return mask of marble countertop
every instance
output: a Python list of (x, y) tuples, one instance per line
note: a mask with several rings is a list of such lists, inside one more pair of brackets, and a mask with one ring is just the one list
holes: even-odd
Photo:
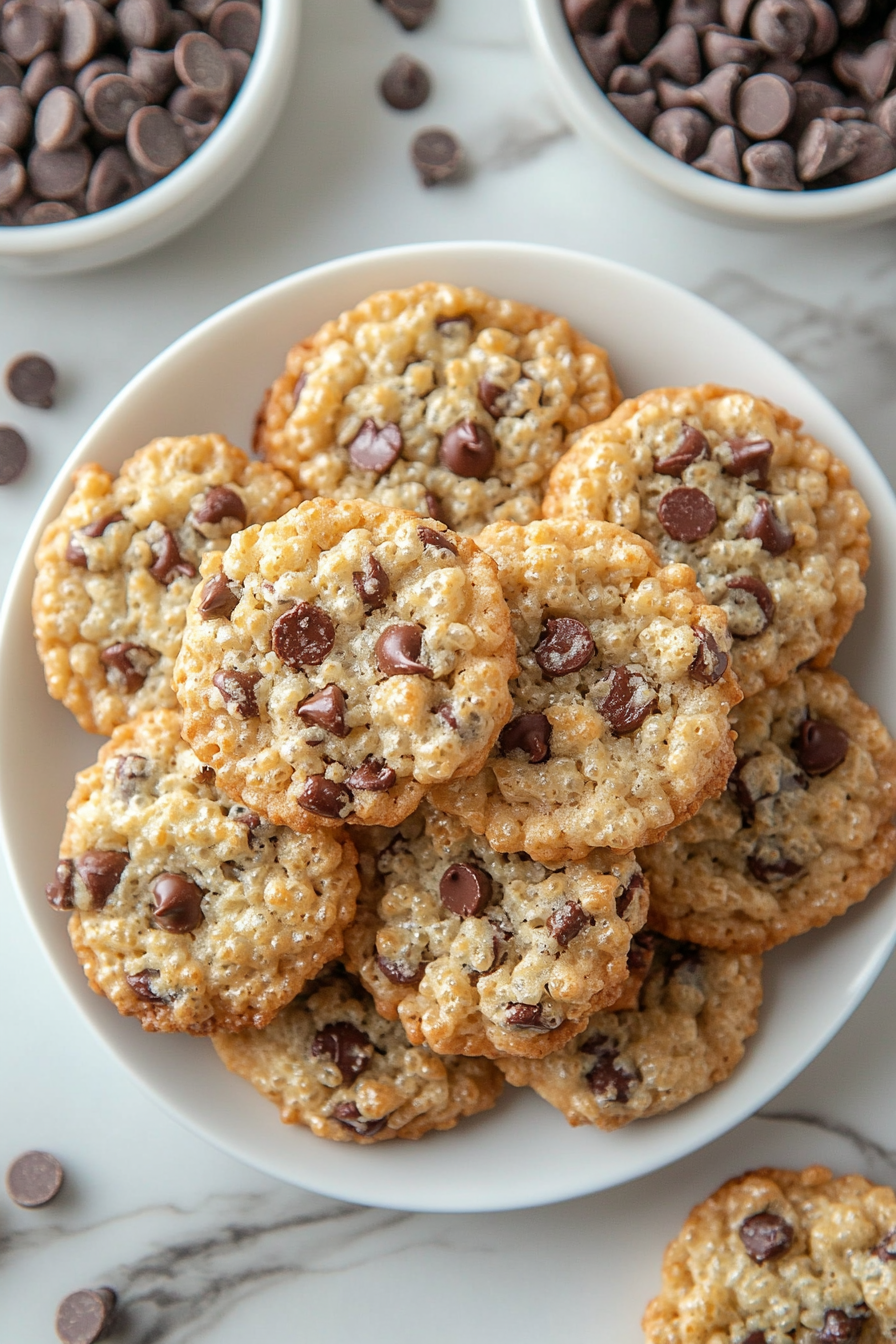
[[(855, 1016), (815, 1062), (760, 1114), (703, 1151), (636, 1183), (556, 1207), (499, 1215), (409, 1215), (340, 1204), (271, 1181), (210, 1148), (157, 1109), (108, 1056), (57, 985), (0, 871), (0, 1018), (0, 1168), (27, 1147), (57, 1153), (68, 1173), (62, 1196), (44, 1210), (25, 1213), (0, 1196), (0, 1344), (41, 1344), (52, 1339), (55, 1304), (68, 1290), (109, 1282), (125, 1304), (115, 1338), (125, 1344), (228, 1344), (259, 1339), (444, 1343), (511, 1332), (518, 1344), (573, 1338), (636, 1344), (642, 1307), (657, 1287), (662, 1250), (691, 1205), (723, 1179), (752, 1165), (822, 1163), (896, 1181), (896, 965), (892, 961)], [(0, 574), (6, 579), (32, 513), (75, 440), (127, 379), (178, 335), (221, 306), (268, 281), (327, 258), (387, 244), (441, 239), (507, 238), (569, 246), (633, 264), (697, 291), (757, 331), (802, 368), (851, 420), (894, 481), (896, 449), (891, 437), (896, 388), (896, 225), (851, 232), (743, 231), (693, 217), (649, 192), (602, 151), (572, 135), (552, 101), (526, 43), (519, 0), (440, 0), (438, 17), (424, 30), (407, 36), (370, 0), (307, 0), (296, 83), (273, 139), (241, 186), (194, 231), (135, 262), (92, 275), (49, 281), (0, 280), (0, 366), (22, 349), (42, 349), (62, 373), (58, 407), (52, 412), (29, 411), (0, 398), (0, 416), (25, 430), (34, 450), (25, 476), (0, 492)], [(415, 182), (406, 151), (412, 131), (428, 123), (452, 126), (470, 149), (471, 172), (463, 183), (425, 191)], [(403, 49), (420, 55), (434, 72), (435, 96), (416, 114), (396, 114), (379, 103), (374, 84), (390, 57)]]

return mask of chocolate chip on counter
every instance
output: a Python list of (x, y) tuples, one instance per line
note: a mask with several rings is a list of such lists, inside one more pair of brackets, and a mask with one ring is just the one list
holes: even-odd
[(665, 74), (684, 85), (693, 85), (700, 79), (701, 69), (700, 51), (695, 28), (689, 23), (680, 23), (671, 25), (643, 60), (642, 67), (646, 70)]
[(689, 669), (691, 679), (705, 686), (711, 686), (717, 683), (725, 673), (729, 662), (729, 655), (720, 648), (713, 634), (699, 626), (692, 630), (698, 641), (697, 651)]
[(199, 524), (218, 524), (229, 518), (244, 526), (247, 519), (247, 512), (245, 502), (234, 490), (226, 486), (219, 485), (210, 487), (199, 505), (193, 509), (193, 517)]
[(666, 533), (674, 540), (693, 543), (712, 533), (717, 523), (717, 512), (711, 499), (701, 490), (690, 487), (678, 487), (667, 492), (661, 499), (657, 508), (657, 516)]
[(56, 86), (47, 92), (38, 105), (34, 123), (34, 135), (39, 147), (48, 150), (69, 148), (78, 142), (87, 129), (87, 124), (78, 95), (72, 89), (62, 86)]
[(163, 1003), (165, 999), (154, 990), (153, 983), (159, 976), (159, 970), (148, 969), (138, 973), (126, 975), (125, 979), (139, 999), (152, 1003)]
[(435, 8), (435, 0), (383, 0), (384, 7), (401, 25), (407, 31), (413, 31), (423, 25), (431, 16)]
[(743, 154), (742, 160), (749, 186), (770, 190), (783, 190), (798, 191), (804, 188), (795, 175), (795, 158), (792, 148), (785, 141), (773, 140), (751, 145)]
[(124, 140), (131, 119), (137, 111), (146, 106), (146, 97), (141, 87), (127, 75), (114, 73), (100, 76), (91, 83), (84, 96), (84, 109), (87, 117), (94, 129), (109, 140)]
[(19, 221), (22, 226), (36, 226), (66, 222), (79, 217), (82, 212), (71, 205), (64, 202), (50, 201), (41, 201), (30, 206), (24, 213)]
[(463, 167), (464, 159), (463, 149), (454, 134), (443, 128), (432, 128), (420, 132), (414, 139), (411, 146), (411, 158), (423, 185), (429, 187), (457, 176)]
[(761, 497), (757, 500), (754, 514), (740, 534), (747, 539), (758, 539), (763, 550), (773, 555), (783, 554), (794, 545), (794, 535), (786, 525), (779, 520), (768, 498)]
[(801, 722), (798, 735), (794, 743), (794, 750), (801, 767), (809, 776), (822, 776), (829, 773), (843, 762), (848, 752), (850, 739), (845, 731), (831, 721), (808, 718)]
[(388, 422), (380, 429), (372, 418), (367, 418), (349, 445), (348, 451), (351, 462), (360, 470), (369, 470), (381, 474), (389, 469), (399, 457), (403, 448), (403, 440), (400, 428), (395, 422)]
[(881, 100), (891, 88), (896, 67), (896, 42), (884, 39), (873, 43), (860, 52), (841, 50), (833, 56), (832, 67), (838, 79), (849, 88), (856, 89), (861, 96), (871, 102)]
[(421, 675), (433, 679), (433, 670), (419, 661), (422, 648), (423, 630), (418, 625), (403, 623), (388, 626), (378, 638), (375, 648), (375, 657), (379, 670), (388, 677), (399, 675)]
[(868, 1313), (866, 1307), (864, 1315), (851, 1316), (841, 1309), (830, 1309), (825, 1312), (823, 1327), (816, 1337), (818, 1344), (857, 1344), (863, 1331), (863, 1325)]
[(294, 670), (299, 671), (305, 666), (318, 666), (328, 657), (335, 643), (336, 631), (331, 619), (325, 611), (307, 602), (301, 601), (277, 619), (272, 626), (272, 648), (282, 662)]
[(69, 859), (60, 859), (56, 867), (54, 877), (45, 889), (45, 894), (50, 905), (56, 910), (67, 910), (73, 908), (74, 882), (74, 862)]
[(88, 850), (75, 860), (75, 871), (86, 887), (91, 899), (91, 907), (96, 910), (104, 908), (107, 900), (117, 886), (129, 860), (128, 853), (115, 850), (97, 850)]
[(114, 1290), (107, 1286), (94, 1290), (80, 1290), (65, 1297), (57, 1309), (55, 1329), (62, 1344), (96, 1344), (111, 1326), (117, 1299)]
[[(147, 103), (162, 104), (178, 83), (173, 51), (159, 51), (147, 48), (137, 47), (130, 52), (126, 72), (129, 77), (142, 91)], [(234, 76), (231, 69), (231, 83)]]
[(356, 1104), (350, 1101), (345, 1101), (337, 1104), (334, 1108), (332, 1114), (333, 1118), (346, 1127), (361, 1136), (369, 1137), (381, 1132), (388, 1122), (388, 1116), (377, 1119), (367, 1120), (363, 1118)]
[(397, 777), (395, 770), (376, 758), (369, 758), (350, 773), (346, 780), (346, 784), (351, 791), (386, 792), (395, 784)]
[(60, 59), (64, 68), (72, 72), (78, 71), (96, 56), (102, 47), (112, 38), (120, 21), (122, 9), (120, 5), (114, 19), (97, 0), (67, 0), (62, 9), (62, 23), (59, 50)]
[(203, 619), (221, 618), (228, 620), (241, 599), (222, 572), (210, 577), (203, 585), (198, 605), (198, 612)]
[(24, 82), (22, 69), (15, 60), (4, 52), (0, 50), (0, 87), (21, 87)]
[(62, 1166), (52, 1154), (40, 1151), (29, 1151), (15, 1159), (8, 1168), (6, 1174), (6, 1189), (12, 1201), (22, 1208), (35, 1208), (45, 1205), (55, 1198), (62, 1186), (64, 1174)]
[(483, 426), (472, 420), (462, 420), (451, 426), (444, 435), (439, 446), (439, 458), (442, 464), (458, 476), (483, 480), (491, 474), (495, 456), (495, 446), (489, 431)]
[(203, 893), (197, 885), (182, 874), (165, 872), (157, 878), (152, 887), (154, 899), (153, 921), (168, 932), (181, 934), (191, 932), (203, 922), (202, 899)]
[(213, 684), (222, 696), (226, 703), (234, 705), (239, 715), (245, 719), (260, 716), (256, 697), (255, 688), (262, 676), (256, 671), (241, 672), (234, 669), (220, 668), (212, 677)]
[(347, 787), (329, 779), (322, 774), (308, 776), (298, 800), (299, 804), (306, 810), (316, 815), (331, 819), (342, 819), (351, 801), (351, 796)]
[(420, 107), (428, 98), (431, 88), (430, 76), (425, 66), (410, 56), (402, 53), (393, 59), (381, 78), (379, 88), (384, 101), (395, 110), (408, 111)]
[(327, 1057), (332, 1060), (341, 1073), (343, 1085), (348, 1085), (369, 1067), (374, 1051), (373, 1043), (367, 1035), (353, 1024), (345, 1021), (338, 1021), (325, 1027), (314, 1036), (311, 1046), (311, 1055), (316, 1058)]
[(601, 89), (606, 89), (609, 77), (621, 58), (621, 48), (618, 35), (613, 32), (599, 36), (587, 34), (576, 38), (576, 45), (588, 70)]
[(194, 578), (197, 572), (195, 566), (181, 555), (175, 537), (167, 528), (163, 528), (160, 537), (150, 543), (150, 549), (154, 559), (148, 571), (159, 583), (168, 586), (178, 577)]
[(877, 125), (856, 121), (851, 123), (850, 133), (856, 144), (856, 153), (840, 171), (843, 181), (848, 184), (867, 180), (893, 170), (896, 165), (896, 149), (886, 133)]
[(758, 881), (766, 885), (782, 879), (794, 878), (802, 874), (804, 870), (801, 864), (782, 855), (776, 858), (766, 858), (759, 854), (752, 854), (747, 856), (746, 863), (751, 874)]
[(14, 0), (2, 6), (2, 19), (0, 23), (0, 41), (8, 56), (21, 65), (27, 65), (37, 56), (52, 46), (56, 36), (57, 15), (50, 6), (42, 5), (34, 0)]
[(580, 670), (591, 660), (595, 651), (594, 640), (588, 628), (575, 618), (561, 617), (545, 620), (540, 639), (533, 652), (536, 661), (544, 674), (550, 678), (560, 677)]
[(500, 750), (505, 756), (516, 750), (520, 750), (527, 755), (530, 763), (540, 763), (548, 758), (552, 728), (550, 722), (544, 714), (533, 712), (520, 714), (503, 728), (499, 737)]
[(657, 98), (656, 94), (652, 89), (643, 93), (635, 94), (609, 93), (608, 99), (624, 118), (638, 130), (646, 134), (650, 129), (658, 113)]
[(260, 9), (246, 0), (225, 0), (215, 10), (209, 25), (209, 33), (224, 49), (238, 49), (250, 55), (255, 51), (260, 31), (261, 17)]
[(490, 903), (492, 896), (492, 881), (488, 874), (473, 864), (457, 863), (450, 866), (441, 877), (439, 890), (440, 899), (444, 907), (462, 918), (479, 917)]
[(128, 151), (136, 166), (154, 179), (165, 176), (180, 164), (187, 155), (187, 148), (183, 132), (166, 109), (155, 106), (146, 106), (135, 113), (128, 124), (126, 138)]
[(659, 13), (651, 0), (618, 0), (610, 14), (608, 29), (619, 37), (622, 53), (629, 61), (640, 61), (657, 42), (660, 31)]
[(457, 546), (450, 540), (450, 534), (426, 527), (417, 527), (418, 536), (424, 545), (447, 551), (456, 556), (458, 555)]
[(878, 1258), (884, 1262), (896, 1260), (896, 1230), (888, 1234), (879, 1242), (874, 1251)]
[(622, 736), (635, 731), (654, 710), (659, 697), (642, 674), (621, 665), (609, 670), (606, 677), (610, 688), (598, 708), (601, 715), (609, 725), (614, 736)]
[(508, 1005), (505, 1014), (505, 1023), (510, 1026), (525, 1028), (535, 1028), (543, 1025), (543, 1008), (542, 1004), (532, 1005), (521, 1003), (513, 1003)]
[(345, 723), (345, 697), (340, 687), (331, 683), (323, 689), (311, 695), (296, 708), (296, 714), (306, 723), (320, 727), (340, 738), (346, 737), (349, 731)]
[(650, 139), (668, 153), (683, 162), (690, 163), (705, 152), (713, 128), (711, 120), (705, 113), (689, 107), (675, 106), (661, 112), (653, 123), (650, 132)]
[(714, 26), (703, 33), (702, 40), (703, 53), (708, 67), (713, 68), (728, 64), (742, 65), (752, 72), (757, 69), (763, 58), (763, 53), (759, 43), (749, 38), (744, 38), (733, 35), (720, 26)]
[(413, 968), (402, 962), (387, 959), (377, 954), (376, 959), (377, 965), (382, 973), (391, 983), (404, 986), (419, 984), (423, 977), (427, 966), (422, 962)]
[(710, 446), (705, 436), (699, 429), (684, 423), (675, 448), (669, 455), (655, 463), (654, 470), (660, 474), (677, 477), (681, 477), (685, 469), (696, 461), (710, 456)]
[(730, 182), (741, 184), (743, 180), (741, 157), (749, 142), (737, 128), (729, 126), (720, 126), (713, 132), (704, 154), (692, 161), (692, 166), (701, 171)]
[(780, 135), (790, 122), (796, 107), (796, 95), (792, 86), (778, 75), (762, 73), (748, 77), (741, 85), (737, 93), (735, 110), (738, 124), (743, 131), (754, 140), (770, 140)]
[(92, 164), (91, 155), (84, 144), (78, 143), (66, 149), (51, 151), (35, 147), (28, 157), (27, 168), (30, 187), (39, 198), (66, 201), (81, 194), (86, 188)]
[(53, 406), (56, 378), (56, 371), (52, 364), (42, 356), (37, 354), (27, 354), (16, 357), (8, 366), (5, 373), (5, 382), (10, 395), (20, 403), (37, 408), (47, 409)]
[(0, 143), (0, 209), (5, 209), (15, 204), (24, 195), (27, 185), (27, 174), (24, 166), (15, 151), (5, 146)]
[(621, 1104), (627, 1103), (632, 1086), (639, 1080), (639, 1075), (631, 1072), (618, 1064), (618, 1047), (607, 1036), (600, 1034), (581, 1047), (582, 1053), (596, 1055), (596, 1061), (591, 1070), (585, 1075), (585, 1079), (594, 1095)]
[(353, 573), (353, 585), (357, 594), (368, 611), (381, 609), (390, 593), (391, 587), (387, 573), (372, 552), (366, 557), (363, 570)]
[(613, 72), (608, 81), (608, 89), (611, 93), (632, 94), (640, 94), (653, 89), (653, 83), (649, 71), (642, 65), (620, 65)]
[(19, 149), (26, 143), (31, 133), (33, 118), (31, 108), (19, 89), (11, 86), (0, 87), (0, 143), (12, 149)]
[(132, 642), (122, 641), (108, 646), (100, 652), (100, 660), (113, 676), (113, 680), (120, 682), (127, 694), (135, 694), (143, 686), (150, 667), (158, 658), (158, 653)]
[(594, 922), (578, 901), (571, 901), (554, 910), (546, 922), (546, 932), (557, 941), (560, 948), (565, 948), (577, 935)]
[[(774, 619), (776, 604), (774, 598), (764, 582), (752, 576), (746, 575), (738, 575), (726, 581), (727, 589), (735, 594), (742, 592), (757, 603), (764, 621), (759, 629), (753, 630), (746, 634), (735, 628), (735, 621), (730, 621), (732, 633), (741, 638), (753, 637), (763, 632)], [(738, 600), (736, 595), (734, 599), (735, 609), (745, 607), (746, 603)]]

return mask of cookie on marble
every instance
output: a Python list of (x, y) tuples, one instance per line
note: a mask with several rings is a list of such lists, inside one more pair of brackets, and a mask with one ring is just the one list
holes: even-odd
[(605, 352), (574, 331), (566, 320), (525, 304), (492, 297), (478, 289), (424, 282), (408, 289), (375, 294), (290, 350), (285, 369), (268, 392), (257, 422), (255, 450), (292, 477), (305, 497), (366, 498), (441, 520), (460, 533), (475, 534), (487, 523), (502, 518), (524, 523), (538, 516), (548, 475), (576, 431), (607, 416), (621, 398)]
[(729, 1181), (693, 1210), (664, 1254), (661, 1293), (648, 1305), (643, 1322), (647, 1344), (819, 1344), (879, 1344), (896, 1336), (896, 1194), (887, 1186), (875, 1186), (859, 1174), (834, 1178), (828, 1168), (813, 1165), (801, 1171), (761, 1168)]
[(616, 1000), (628, 973), (627, 958), (632, 936), (644, 924), (649, 895), (635, 858), (596, 851), (580, 862), (552, 868), (535, 862), (526, 854), (499, 855), (458, 821), (425, 804), (380, 851), (372, 883), (366, 881), (356, 922), (346, 934), (346, 962), (360, 974), (384, 1017), (400, 1016), (409, 1038), (442, 1054), (543, 1056), (577, 1033), (591, 1012)]
[(896, 801), (896, 745), (875, 711), (859, 700), (843, 677), (829, 670), (795, 672), (786, 682), (747, 700), (733, 712), (737, 761), (726, 791), (658, 845), (639, 850), (639, 858), (651, 881), (651, 925), (670, 935), (713, 947), (759, 953), (830, 920), (864, 897), (896, 864), (896, 827), (891, 823)]
[(134, 715), (158, 706), (176, 707), (171, 678), (187, 608), (204, 554), (226, 549), (232, 535), (247, 524), (271, 521), (298, 502), (288, 478), (265, 463), (252, 462), (220, 435), (156, 439), (125, 462), (117, 477), (94, 463), (80, 468), (74, 475), (74, 489), (58, 518), (47, 527), (37, 550), (33, 606), (35, 634), (49, 692), (74, 713), (84, 730), (107, 735)]
[(303, 835), (267, 824), (216, 790), (213, 776), (181, 738), (179, 712), (156, 709), (120, 726), (100, 751), (97, 763), (77, 775), (56, 874), (46, 893), (56, 909), (71, 910), (68, 932), (92, 988), (112, 1001), (121, 1014), (139, 1017), (144, 1029), (199, 1034), (262, 1027), (343, 949), (342, 931), (353, 918), (359, 885), (356, 852), (347, 835), (329, 830)]
[(829, 450), (801, 430), (801, 421), (761, 398), (711, 384), (692, 388), (659, 389), (623, 403), (604, 424), (587, 429), (554, 470), (544, 504), (545, 517), (580, 517), (610, 521), (632, 529), (655, 545), (663, 561), (691, 564), (705, 597), (728, 613), (734, 669), (746, 697), (781, 681), (798, 665), (826, 666), (866, 600), (862, 578), (869, 560), (868, 511), (843, 464)]
[(650, 544), (614, 524), (557, 519), (520, 526), (499, 522), (484, 530), (477, 543), (495, 559), (512, 619), (520, 671), (512, 687), (514, 713), (480, 775), (439, 787), (432, 797), (438, 807), (459, 817), (498, 852), (523, 852), (545, 863), (582, 859), (593, 846), (625, 851), (658, 838), (698, 809), (703, 799), (722, 789), (734, 762), (727, 713), (742, 698), (729, 666), (729, 639), (724, 612), (706, 603), (689, 568), (680, 564), (661, 567)]
[(583, 1032), (544, 1059), (502, 1059), (497, 1062), (508, 1081), (516, 1086), (529, 1086), (563, 1114), (571, 1125), (591, 1124), (607, 1131), (675, 1109), (728, 1077), (744, 1055), (745, 1042), (755, 1031), (762, 997), (760, 956), (723, 953), (671, 940), (645, 930), (635, 936), (630, 952), (630, 977), (615, 1005), (593, 1015)]
[(175, 674), (177, 692), (185, 713), (184, 733), (203, 762), (213, 766), (223, 790), (276, 823), (302, 830), (341, 823), (396, 824), (413, 811), (430, 785), (478, 771), (512, 710), (508, 684), (516, 669), (510, 623), (493, 561), (472, 542), (409, 513), (366, 502), (321, 500), (306, 502), (277, 522), (241, 532), (224, 555), (209, 556), (203, 564)]
[(410, 1045), (400, 1025), (380, 1018), (371, 999), (355, 979), (337, 965), (332, 967), (262, 1030), (213, 1037), (214, 1048), (225, 1064), (278, 1106), (283, 1123), (307, 1125), (317, 1137), (368, 1144), (396, 1138), (417, 1139), (431, 1131), (452, 1129), (461, 1118), (492, 1108), (499, 1097), (503, 1081), (498, 1070), (487, 1060), (440, 1057), (423, 1045)]

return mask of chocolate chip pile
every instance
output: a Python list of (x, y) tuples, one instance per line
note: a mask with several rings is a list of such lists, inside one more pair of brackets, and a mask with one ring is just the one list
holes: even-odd
[(889, 0), (688, 0), (673, 0), (668, 4), (642, 0), (561, 0), (565, 16), (586, 67), (621, 115), (662, 150), (706, 173), (730, 182), (782, 192), (844, 186), (885, 174), (896, 167), (896, 14)]
[(241, 87), (257, 42), (261, 20), (260, 0), (123, 0), (6, 0), (0, 18), (0, 224), (8, 226), (60, 223), (118, 205), (165, 177), (201, 146), (218, 125)]

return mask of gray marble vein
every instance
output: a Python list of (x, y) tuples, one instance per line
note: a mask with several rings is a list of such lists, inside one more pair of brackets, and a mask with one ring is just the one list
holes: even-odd
[(508, 115), (492, 130), (485, 132), (476, 142), (482, 145), (475, 157), (476, 167), (502, 171), (515, 168), (536, 159), (559, 142), (572, 135), (572, 130), (559, 114), (554, 106), (543, 100), (535, 99), (528, 113)]
[(756, 1119), (805, 1126), (844, 1140), (853, 1148), (861, 1160), (867, 1174), (875, 1179), (886, 1179), (892, 1183), (893, 1175), (896, 1170), (896, 1149), (890, 1149), (869, 1137), (854, 1126), (813, 1113), (797, 1111), (777, 1111), (763, 1110), (757, 1114)]

